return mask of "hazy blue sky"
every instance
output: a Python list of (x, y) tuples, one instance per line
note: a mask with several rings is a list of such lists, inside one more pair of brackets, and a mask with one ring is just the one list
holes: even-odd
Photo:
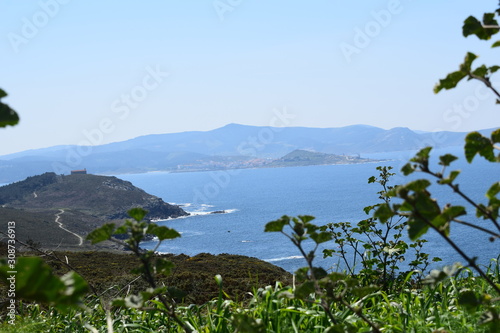
[[(479, 16), (496, 8), (498, 1), (434, 1), (386, 0), (382, 1), (292, 0), (231, 0), (95, 1), (43, 0), (35, 1), (1, 0), (0, 5), (0, 85), (10, 96), (2, 100), (19, 112), (22, 121), (18, 126), (0, 131), (0, 154), (61, 144), (104, 143), (123, 140), (146, 134), (215, 129), (229, 123), (323, 127), (337, 127), (355, 124), (367, 124), (388, 129), (400, 126), (429, 131), (443, 130), (462, 131), (494, 127), (500, 124), (500, 108), (495, 106), (493, 98), (475, 81), (461, 84), (459, 89), (434, 95), (432, 89), (439, 78), (456, 69), (468, 50), (481, 55), (478, 63), (498, 64), (498, 52), (473, 37), (463, 38), (461, 32), (462, 21), (469, 15)], [(283, 122), (276, 122), (276, 112), (288, 113)]]

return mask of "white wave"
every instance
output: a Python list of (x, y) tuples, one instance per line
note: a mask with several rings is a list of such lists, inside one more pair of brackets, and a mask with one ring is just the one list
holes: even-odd
[[(166, 219), (152, 219), (151, 222), (158, 223), (158, 222), (169, 221), (174, 220), (187, 218), (191, 216), (192, 215), (185, 215), (187, 216), (171, 217), (170, 217)], [(192, 213), (187, 212), (190, 214)]]
[(188, 213), (195, 216), (198, 215), (220, 214), (227, 214), (236, 212), (239, 209), (221, 209), (223, 210), (207, 211), (198, 210), (192, 211), (188, 211)]
[(245, 243), (249, 243), (254, 241), (248, 240), (243, 240), (240, 242)]
[(183, 237), (200, 236), (205, 234), (204, 232), (198, 231), (185, 231), (183, 232), (179, 232)]
[(189, 216), (193, 216), (208, 215), (213, 213), (211, 212), (195, 211), (194, 211), (190, 212), (187, 212), (191, 215)]
[(284, 257), (268, 259), (261, 259), (264, 261), (269, 262), (273, 262), (287, 260), (299, 259), (303, 259), (303, 257), (301, 256), (291, 256), (287, 257)]
[[(222, 214), (226, 214), (233, 213), (239, 211), (238, 209), (230, 209), (211, 211), (204, 211), (202, 208), (201, 210), (187, 211), (186, 211), (189, 215), (177, 217), (170, 217), (166, 219), (152, 219), (151, 222), (158, 223), (158, 222), (175, 220), (179, 219), (183, 219), (195, 216), (209, 215), (213, 214), (215, 215)], [(207, 206), (214, 207), (210, 205), (209, 205)]]
[(158, 251), (155, 252), (155, 253), (160, 255), (173, 254), (173, 252)]

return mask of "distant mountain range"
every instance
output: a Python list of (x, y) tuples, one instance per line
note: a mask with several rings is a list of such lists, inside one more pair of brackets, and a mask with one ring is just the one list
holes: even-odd
[[(443, 147), (463, 145), (466, 132), (416, 132), (406, 128), (394, 128), (389, 130), (363, 125), (356, 125), (338, 128), (274, 127), (265, 127), (230, 124), (214, 130), (148, 135), (125, 141), (97, 146), (59, 146), (25, 151), (0, 157), (0, 183), (7, 183), (45, 172), (54, 172), (58, 174), (69, 174), (70, 170), (87, 168), (92, 174), (103, 174), (138, 173), (144, 172), (167, 170), (202, 170), (249, 167), (259, 166), (264, 160), (280, 158), (295, 150), (302, 150), (341, 155), (357, 155), (369, 153), (411, 150), (430, 145), (438, 148)], [(489, 133), (493, 130), (483, 130), (482, 133)]]

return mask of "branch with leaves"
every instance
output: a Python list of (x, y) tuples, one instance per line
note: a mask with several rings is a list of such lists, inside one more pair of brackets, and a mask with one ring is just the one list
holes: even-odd
[[(193, 328), (190, 325), (179, 318), (176, 312), (176, 303), (174, 299), (175, 289), (164, 287), (158, 287), (155, 276), (157, 274), (171, 275), (171, 271), (174, 266), (172, 262), (162, 258), (156, 257), (155, 253), (162, 241), (179, 237), (181, 236), (176, 230), (143, 220), (148, 212), (141, 208), (132, 208), (128, 213), (132, 220), (127, 219), (124, 224), (118, 227), (113, 223), (106, 224), (90, 233), (86, 238), (94, 244), (108, 240), (115, 242), (127, 248), (131, 251), (139, 258), (141, 265), (135, 272), (140, 273), (144, 280), (148, 283), (151, 288), (136, 295), (130, 295), (124, 298), (115, 299), (112, 304), (119, 307), (125, 307), (143, 309), (153, 311), (160, 311), (164, 313), (168, 316), (187, 332), (192, 332)], [(140, 247), (141, 243), (149, 235), (153, 235), (158, 239), (158, 243), (153, 250), (145, 250)], [(153, 308), (146, 307), (145, 303), (149, 300), (157, 306)], [(125, 241), (112, 236), (125, 236)], [(154, 296), (159, 300), (153, 300)]]

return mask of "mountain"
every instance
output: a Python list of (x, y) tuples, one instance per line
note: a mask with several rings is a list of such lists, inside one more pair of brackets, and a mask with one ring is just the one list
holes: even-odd
[[(466, 133), (454, 132), (416, 132), (406, 128), (395, 128), (388, 130), (366, 125), (356, 125), (337, 128), (269, 127), (230, 124), (215, 130), (146, 135), (125, 141), (96, 146), (61, 146), (25, 151), (0, 157), (0, 183), (7, 183), (45, 172), (54, 172), (58, 174), (69, 174), (70, 170), (86, 168), (94, 173), (106, 174), (137, 173), (166, 170), (204, 170), (226, 166), (239, 167), (256, 163), (255, 159), (276, 159), (295, 150), (307, 150), (340, 155), (344, 154), (349, 155), (418, 149), (428, 145), (438, 148), (463, 145)], [(484, 130), (485, 134), (492, 130)]]

